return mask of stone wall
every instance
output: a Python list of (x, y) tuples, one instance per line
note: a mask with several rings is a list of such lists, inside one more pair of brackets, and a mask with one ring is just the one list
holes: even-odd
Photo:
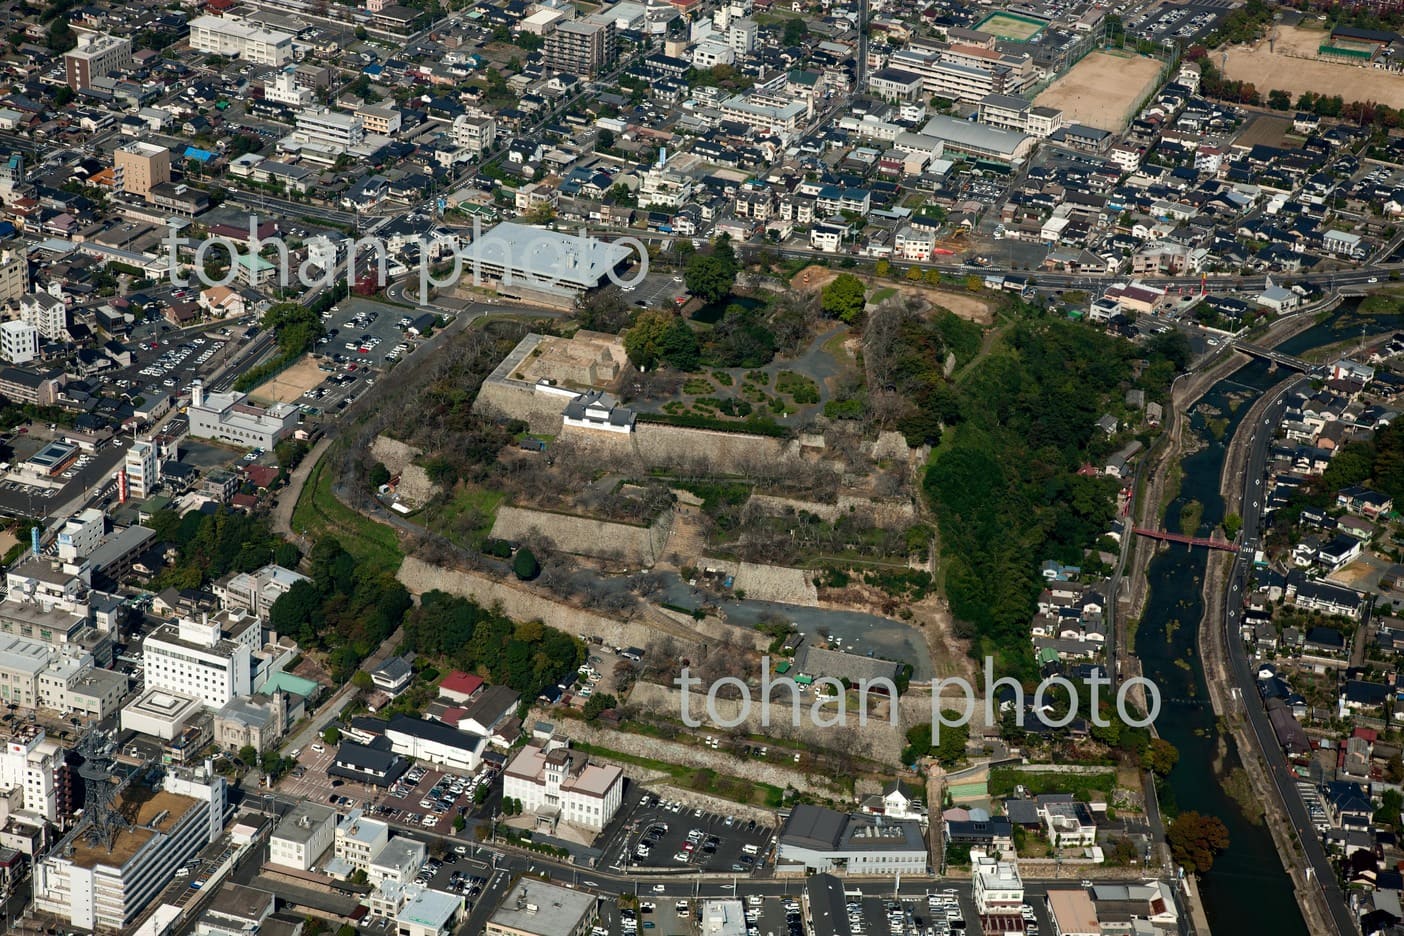
[(528, 423), (531, 432), (546, 435), (555, 435), (561, 432), (564, 408), (569, 401), (564, 395), (545, 393), (536, 393), (532, 386), (518, 383), (491, 380), (483, 382), (473, 406), (474, 412), (489, 418), (503, 418), (520, 419)]
[[(763, 725), (764, 711), (757, 686), (758, 674), (739, 674), (753, 684), (750, 714), (736, 729), (715, 729), (719, 734), (736, 730), (778, 738), (799, 740), (827, 750), (851, 751), (882, 763), (899, 763), (905, 739), (901, 721), (897, 727), (891, 726), (887, 700), (876, 696), (870, 699), (866, 725), (859, 727), (856, 701), (851, 700), (846, 709), (847, 729), (817, 727), (811, 718), (814, 696), (801, 696), (799, 727), (793, 726), (793, 708), (788, 691), (783, 688), (772, 689), (769, 726)], [(680, 689), (640, 680), (631, 692), (628, 702), (644, 711), (679, 719), (682, 709), (682, 695)], [(694, 687), (689, 695), (689, 718), (709, 725), (711, 721), (706, 708), (706, 687)], [(718, 698), (715, 702), (716, 713), (727, 723), (741, 716), (742, 703), (738, 700)], [(820, 709), (825, 720), (837, 716), (837, 703), (831, 703)], [(909, 715), (903, 703), (900, 718)], [(729, 759), (725, 752), (709, 752)]]
[(851, 515), (865, 518), (877, 526), (908, 526), (915, 520), (915, 509), (910, 499), (880, 501), (849, 494), (840, 494), (835, 503), (829, 503), (788, 498), (772, 495), (754, 494), (748, 499), (747, 506), (771, 515), (781, 516), (789, 512), (808, 512), (827, 522), (834, 522), (842, 517)]
[[(496, 580), (483, 573), (435, 566), (411, 556), (405, 559), (396, 576), (414, 595), (436, 590), (471, 598), (483, 606), (499, 605), (504, 614), (516, 621), (536, 620), (571, 635), (583, 634), (589, 637), (597, 637), (610, 646), (647, 646), (661, 631), (644, 621), (626, 622), (563, 604), (524, 588)], [(684, 639), (680, 630), (672, 636)]]
[(812, 778), (790, 767), (762, 760), (738, 758), (730, 753), (648, 736), (629, 734), (570, 719), (557, 721), (557, 731), (559, 735), (635, 757), (640, 757), (697, 768), (709, 768), (719, 773), (786, 789), (793, 788), (811, 795), (831, 799), (841, 795), (824, 777)]
[(664, 510), (648, 527), (607, 521), (576, 515), (509, 506), (499, 507), (491, 536), (513, 541), (524, 540), (534, 531), (549, 539), (559, 549), (574, 554), (608, 559), (619, 558), (633, 565), (653, 565), (663, 556), (674, 519), (672, 509)]
[(400, 499), (412, 507), (420, 506), (432, 498), (437, 492), (437, 487), (429, 478), (426, 471), (413, 461), (422, 453), (419, 449), (384, 435), (378, 435), (372, 444), (371, 453), (374, 458), (386, 466), (392, 476), (398, 475), (400, 479), (396, 490)]
[(743, 591), (747, 599), (752, 599), (803, 605), (813, 605), (818, 603), (817, 589), (808, 570), (747, 562), (740, 562), (704, 557), (697, 561), (701, 568), (723, 570), (733, 577), (733, 591)]
[(796, 440), (640, 422), (630, 434), (600, 432), (563, 426), (562, 437), (571, 441), (583, 452), (598, 451), (613, 458), (632, 457), (646, 468), (681, 468), (706, 470), (721, 474), (747, 474), (754, 470), (765, 471), (779, 461), (798, 461), (803, 457), (804, 447)]

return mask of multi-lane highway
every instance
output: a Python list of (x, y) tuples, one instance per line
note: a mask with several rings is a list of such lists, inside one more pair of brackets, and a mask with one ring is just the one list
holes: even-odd
[[(1240, 511), (1243, 521), (1241, 544), (1228, 583), (1223, 617), (1224, 637), (1233, 673), (1254, 738), (1301, 846), (1314, 886), (1322, 888), (1335, 930), (1341, 936), (1351, 936), (1358, 930), (1327, 855), (1296, 786), (1297, 777), (1288, 764), (1271, 725), (1256, 686), (1255, 675), (1239, 632), (1244, 598), (1253, 566), (1254, 551), (1261, 535), (1265, 501), (1264, 480), (1268, 450), (1285, 411), (1289, 393), (1305, 384), (1308, 378), (1300, 377), (1288, 380), (1271, 390), (1271, 401), (1256, 424), (1239, 426), (1238, 433), (1247, 433), (1249, 450), (1243, 474), (1244, 489)], [(1208, 608), (1205, 613), (1212, 615), (1216, 609)]]

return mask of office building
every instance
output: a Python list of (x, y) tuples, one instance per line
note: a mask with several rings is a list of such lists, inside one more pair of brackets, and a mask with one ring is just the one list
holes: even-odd
[(59, 530), (56, 541), (57, 555), (63, 562), (72, 563), (89, 555), (96, 549), (106, 532), (104, 512), (95, 508), (87, 508), (66, 520), (64, 524)]
[(201, 699), (193, 695), (149, 688), (136, 699), (129, 703), (121, 710), (120, 723), (122, 729), (134, 731), (165, 741), (171, 741), (181, 734), (186, 725), (202, 713), (204, 709)]
[(114, 192), (137, 197), (150, 202), (152, 198), (152, 190), (158, 185), (171, 182), (170, 152), (167, 148), (142, 141), (133, 141), (116, 149), (113, 154)]
[(487, 923), (486, 936), (582, 936), (590, 930), (597, 917), (597, 903), (595, 895), (561, 887), (532, 878), (524, 877), (509, 891)]
[(571, 825), (595, 831), (601, 830), (610, 822), (620, 805), (624, 783), (622, 771), (617, 767), (590, 764), (586, 754), (549, 743), (545, 747), (529, 744), (518, 753), (503, 775), (504, 796), (520, 800), (523, 810), (551, 822), (563, 821)]
[(591, 78), (612, 68), (617, 59), (617, 30), (614, 22), (567, 21), (561, 24), (546, 37), (545, 59), (549, 69)]
[(397, 107), (370, 105), (363, 105), (356, 110), (355, 114), (359, 119), (365, 133), (383, 136), (392, 136), (399, 133), (402, 125), (403, 117), (401, 112)]
[(128, 496), (139, 500), (149, 498), (160, 485), (160, 462), (158, 448), (154, 442), (138, 440), (131, 443), (125, 450), (123, 468), (125, 475)]
[(366, 865), (368, 879), (373, 885), (382, 886), (387, 883), (405, 886), (410, 884), (427, 859), (427, 848), (424, 843), (404, 836), (398, 836), (390, 839), (377, 850)]
[(408, 898), (395, 916), (397, 936), (450, 936), (462, 918), (465, 904), (462, 896), (426, 888), (414, 887), (409, 892)]
[(105, 843), (92, 840), (87, 820), (66, 836), (34, 869), (34, 906), (38, 910), (54, 914), (85, 930), (122, 930), (131, 927), (146, 906), (168, 885), (177, 870), (221, 834), (226, 803), (226, 786), (223, 777), (176, 770), (167, 775), (160, 790), (128, 785), (117, 797), (113, 806), (131, 822), (117, 831)]
[(269, 863), (304, 871), (310, 870), (321, 856), (333, 845), (338, 815), (336, 811), (326, 806), (304, 800), (282, 818), (270, 838)]
[(237, 751), (248, 745), (261, 753), (272, 748), (283, 736), (289, 720), (288, 693), (275, 691), (268, 695), (260, 693), (250, 698), (236, 698), (227, 703), (213, 718), (214, 741), (217, 745), (228, 751)]
[(6, 363), (17, 364), (29, 363), (38, 357), (40, 332), (33, 324), (20, 320), (11, 320), (0, 324), (0, 356)]
[(35, 292), (24, 295), (20, 301), (20, 316), (22, 321), (34, 327), (43, 337), (57, 341), (68, 340), (68, 330), (67, 307), (62, 299), (45, 292)]
[(252, 25), (237, 17), (203, 15), (190, 22), (190, 47), (198, 51), (239, 58), (257, 65), (282, 66), (293, 59), (293, 35)]
[(77, 46), (64, 54), (67, 85), (74, 91), (82, 91), (90, 87), (94, 79), (103, 78), (114, 72), (126, 72), (131, 70), (133, 62), (131, 43), (129, 39), (80, 31), (77, 41)]
[(371, 861), (390, 840), (389, 826), (385, 822), (364, 817), (361, 809), (355, 809), (337, 825), (334, 838), (334, 856), (344, 861), (353, 869), (366, 871), (370, 868)]
[(290, 65), (285, 67), (272, 79), (265, 80), (264, 95), (265, 101), (297, 107), (309, 106), (315, 98), (314, 92), (297, 81), (296, 67)]
[(280, 441), (292, 433), (297, 425), (299, 408), (294, 404), (276, 403), (266, 409), (247, 402), (247, 394), (236, 392), (206, 394), (200, 380), (193, 382), (190, 406), (187, 411), (190, 425), (189, 434), (195, 438), (212, 438), (251, 448), (258, 447), (269, 451)]
[(184, 619), (158, 626), (144, 641), (147, 687), (195, 696), (201, 699), (207, 709), (220, 710), (234, 698), (249, 696), (254, 691), (252, 655), (261, 645), (261, 624), (259, 618), (238, 610), (203, 616), (200, 620)]
[(851, 874), (925, 874), (928, 866), (927, 845), (919, 822), (908, 820), (885, 820), (881, 817), (846, 814), (809, 804), (800, 804), (794, 808), (781, 829), (778, 838), (777, 868), (823, 872), (844, 868)]

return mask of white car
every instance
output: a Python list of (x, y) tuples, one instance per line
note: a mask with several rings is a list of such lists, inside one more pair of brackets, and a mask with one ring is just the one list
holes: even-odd
[(321, 743), (311, 745), (311, 750), (316, 753), (325, 753), (325, 748)]

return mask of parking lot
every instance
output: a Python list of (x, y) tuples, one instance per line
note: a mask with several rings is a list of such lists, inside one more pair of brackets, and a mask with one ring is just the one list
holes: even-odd
[(767, 861), (773, 830), (749, 820), (743, 821), (699, 810), (690, 810), (678, 802), (661, 802), (647, 793), (631, 816), (623, 837), (607, 856), (621, 867), (627, 862), (630, 867), (639, 868), (746, 873), (764, 865)]
[(1152, 10), (1142, 18), (1129, 20), (1126, 25), (1128, 33), (1144, 40), (1159, 42), (1182, 41), (1187, 43), (1199, 40), (1208, 35), (1221, 21), (1227, 12), (1229, 4), (1220, 0), (1199, 0), (1185, 5), (1163, 5)]
[(391, 357), (398, 346), (412, 347), (416, 339), (407, 338), (403, 326), (403, 320), (414, 316), (413, 311), (358, 297), (350, 297), (323, 316), (323, 323), (327, 330), (328, 342), (317, 349), (324, 355), (340, 354), (346, 360), (384, 368), (388, 357), (392, 364), (397, 356)]
[(405, 823), (414, 823), (427, 830), (442, 834), (451, 833), (454, 818), (460, 814), (465, 815), (472, 810), (476, 791), (482, 784), (491, 784), (493, 774), (484, 767), (471, 778), (417, 766), (404, 775), (398, 783), (384, 793), (379, 802), (387, 817)]

